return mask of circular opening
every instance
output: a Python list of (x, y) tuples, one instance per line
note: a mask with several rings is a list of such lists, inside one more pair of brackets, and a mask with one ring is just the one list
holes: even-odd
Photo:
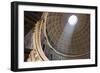
[(71, 15), (68, 20), (68, 23), (71, 25), (75, 25), (77, 23), (78, 19), (76, 15)]

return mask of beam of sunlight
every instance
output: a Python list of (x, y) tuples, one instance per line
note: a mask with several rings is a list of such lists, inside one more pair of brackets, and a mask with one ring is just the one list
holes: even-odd
[[(69, 18), (69, 19), (67, 23), (66, 23), (63, 31), (61, 35), (59, 40), (58, 41), (57, 45), (55, 46), (57, 46), (57, 50), (61, 52), (62, 53), (66, 54), (66, 53), (69, 49), (68, 48), (71, 43), (72, 36), (75, 28), (75, 24), (77, 23), (77, 19), (75, 20), (76, 17), (73, 17)], [(72, 18), (72, 23), (71, 21)], [(74, 19), (73, 20), (73, 18), (74, 18)], [(74, 20), (76, 21), (73, 21)], [(71, 24), (70, 25), (70, 23), (71, 23)], [(72, 27), (72, 25), (73, 25), (73, 26)]]

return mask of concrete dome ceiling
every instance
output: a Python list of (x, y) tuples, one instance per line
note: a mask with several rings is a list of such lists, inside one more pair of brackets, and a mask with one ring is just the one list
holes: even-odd
[[(37, 53), (38, 57), (38, 59), (36, 58), (38, 60), (59, 60), (76, 59), (85, 59), (90, 58), (90, 15), (88, 14), (65, 13), (46, 12), (31, 12), (28, 11), (24, 12), (24, 39), (25, 55), (25, 61), (27, 61), (27, 58), (31, 59), (32, 57), (34, 61), (36, 61), (34, 55), (32, 55), (34, 52)], [(70, 25), (68, 22), (70, 16), (71, 16), (74, 15), (78, 18), (76, 19), (78, 19), (75, 25)], [(37, 36), (34, 39), (33, 38), (34, 34)], [(34, 33), (39, 33), (37, 35)], [(35, 45), (33, 45), (34, 43), (35, 41)], [(73, 22), (75, 20), (74, 18)]]

